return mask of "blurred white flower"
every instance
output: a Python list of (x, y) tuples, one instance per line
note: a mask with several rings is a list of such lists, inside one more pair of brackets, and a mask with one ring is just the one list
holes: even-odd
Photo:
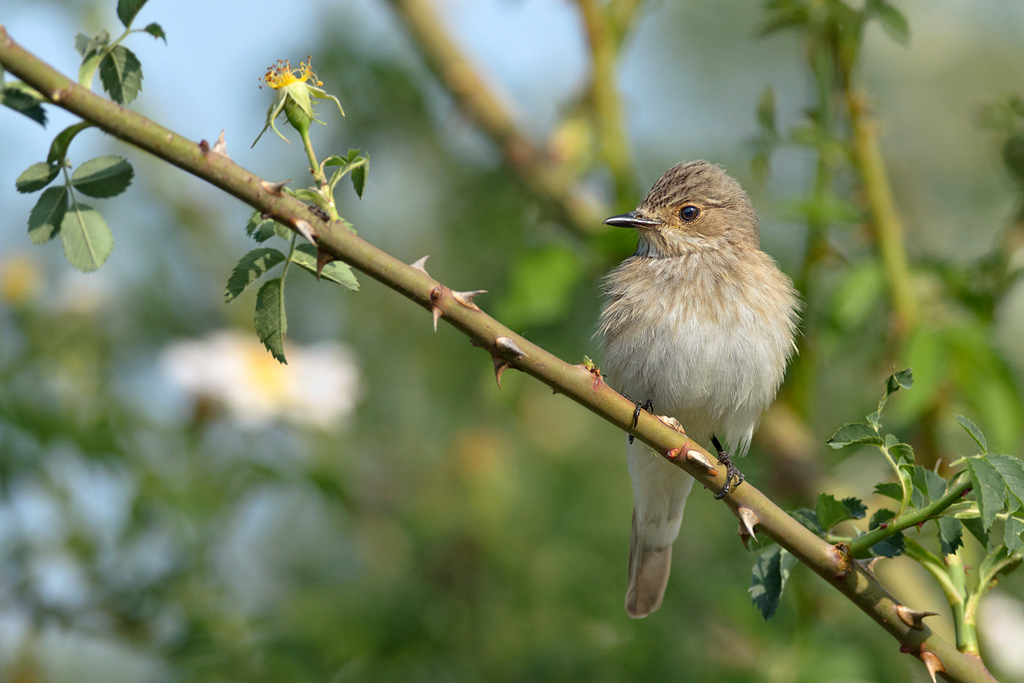
[(360, 396), (360, 377), (354, 354), (343, 344), (329, 342), (303, 347), (292, 344), (285, 347), (289, 365), (281, 365), (267, 352), (252, 333), (227, 330), (216, 332), (201, 340), (185, 340), (172, 343), (161, 352), (160, 362), (163, 370), (174, 383), (198, 400), (207, 401), (226, 410), (233, 420), (244, 427), (257, 427), (278, 418), (297, 424), (325, 429), (336, 426), (352, 412)]
[(1024, 640), (1024, 602), (1002, 591), (994, 590), (981, 601), (978, 617), (978, 626), (985, 645), (982, 653), (997, 668), (1017, 680), (1024, 680), (1024, 649), (1020, 648)]

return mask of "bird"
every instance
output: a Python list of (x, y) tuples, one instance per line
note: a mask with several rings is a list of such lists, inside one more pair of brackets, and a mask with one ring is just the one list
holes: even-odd
[[(800, 300), (791, 280), (761, 248), (757, 213), (746, 191), (720, 166), (701, 160), (676, 164), (660, 177), (635, 210), (605, 219), (607, 225), (636, 229), (638, 236), (637, 250), (609, 273), (604, 282), (605, 303), (600, 314), (597, 335), (602, 341), (604, 374), (612, 388), (637, 401), (636, 418), (642, 406), (678, 420), (692, 442), (713, 444), (728, 472), (720, 498), (744, 480), (730, 458), (745, 455), (761, 415), (774, 399), (796, 347)], [(630, 435), (625, 447), (634, 500), (625, 606), (629, 617), (643, 618), (661, 607), (670, 572), (672, 552), (693, 478)]]

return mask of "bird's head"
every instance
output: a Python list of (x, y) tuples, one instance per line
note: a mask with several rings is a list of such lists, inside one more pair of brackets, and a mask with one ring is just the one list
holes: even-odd
[(757, 216), (750, 199), (739, 183), (718, 166), (705, 161), (680, 162), (665, 172), (634, 211), (608, 218), (604, 223), (615, 226), (636, 228), (639, 232), (638, 255), (655, 256), (678, 256), (698, 250), (728, 245), (759, 248), (759, 228)]

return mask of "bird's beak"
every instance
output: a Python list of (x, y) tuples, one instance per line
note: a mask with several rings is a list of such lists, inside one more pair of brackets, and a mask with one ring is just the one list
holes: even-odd
[(663, 225), (663, 221), (645, 218), (637, 211), (632, 211), (627, 213), (610, 217), (606, 219), (603, 223), (611, 226), (644, 229), (651, 229), (659, 227)]

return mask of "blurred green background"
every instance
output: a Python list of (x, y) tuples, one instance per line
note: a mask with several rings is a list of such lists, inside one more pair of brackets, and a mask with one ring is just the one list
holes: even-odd
[[(251, 332), (254, 292), (225, 307), (222, 287), (235, 261), (252, 245), (242, 231), (249, 208), (96, 132), (82, 135), (71, 151), (76, 164), (94, 153), (126, 154), (137, 170), (127, 195), (101, 204), (118, 244), (98, 274), (73, 273), (55, 244), (36, 249), (23, 231), (34, 198), (14, 193), (14, 177), (45, 155), (51, 136), (75, 120), (52, 110), (47, 131), (6, 109), (0, 117), (0, 681), (925, 681), (926, 671), (875, 624), (803, 567), (796, 568), (775, 620), (764, 623), (747, 595), (752, 558), (735, 539), (736, 519), (702, 492), (690, 497), (664, 607), (645, 621), (629, 621), (623, 608), (631, 499), (621, 433), (542, 385), (510, 371), (496, 390), (488, 357), (443, 323), (435, 335), (425, 312), (364, 276), (360, 293), (344, 292), (296, 272), (287, 291), (292, 365), (278, 369)], [(589, 90), (590, 58), (578, 4), (535, 0), (437, 1), (442, 24), (500, 96), (524, 134), (570, 171), (578, 191), (612, 214), (631, 208), (663, 170), (682, 159), (704, 158), (722, 164), (747, 187), (762, 217), (762, 245), (802, 287), (806, 305), (799, 357), (741, 469), (783, 507), (810, 506), (817, 490), (866, 497), (888, 469), (873, 451), (832, 452), (823, 445), (836, 427), (870, 412), (892, 367), (913, 366), (918, 386), (892, 400), (887, 428), (913, 443), (920, 461), (938, 465), (968, 451), (953, 414), (967, 414), (984, 429), (996, 451), (1020, 454), (1024, 445), (1024, 289), (1014, 276), (1024, 260), (1024, 113), (1005, 103), (1024, 92), (1024, 4), (899, 3), (911, 29), (905, 46), (876, 21), (867, 27), (853, 80), (870, 101), (906, 238), (917, 319), (897, 325), (850, 147), (849, 124), (827, 85), (819, 36), (807, 27), (761, 36), (764, 25), (794, 6), (821, 18), (839, 3), (652, 2), (642, 6), (621, 50), (617, 83), (633, 165), (626, 188), (603, 161)], [(321, 156), (358, 146), (372, 157), (365, 198), (344, 191), (340, 210), (364, 238), (410, 263), (428, 253), (430, 273), (455, 289), (487, 289), (477, 303), (508, 325), (570, 362), (600, 358), (594, 338), (602, 275), (634, 248), (627, 234), (582, 236), (528, 188), (429, 70), (390, 2), (150, 3), (140, 19), (162, 23), (169, 43), (132, 38), (147, 75), (136, 109), (187, 136), (212, 140), (225, 127), (231, 158), (269, 179), (307, 179), (302, 147), (269, 135), (250, 151), (271, 97), (256, 80), (277, 58), (312, 59), (326, 90), (340, 96), (346, 117), (325, 106), (313, 139)], [(115, 27), (113, 4), (66, 1), (2, 8), (0, 17), (14, 38), (70, 75), (77, 72), (73, 33)], [(994, 592), (982, 615), (983, 655), (1000, 680), (1024, 680), (1024, 658), (999, 637), (1024, 638), (1024, 578), (1013, 574)], [(913, 562), (897, 558), (880, 566), (879, 578), (909, 605), (946, 614), (943, 597)], [(952, 639), (948, 618), (932, 626)]]

